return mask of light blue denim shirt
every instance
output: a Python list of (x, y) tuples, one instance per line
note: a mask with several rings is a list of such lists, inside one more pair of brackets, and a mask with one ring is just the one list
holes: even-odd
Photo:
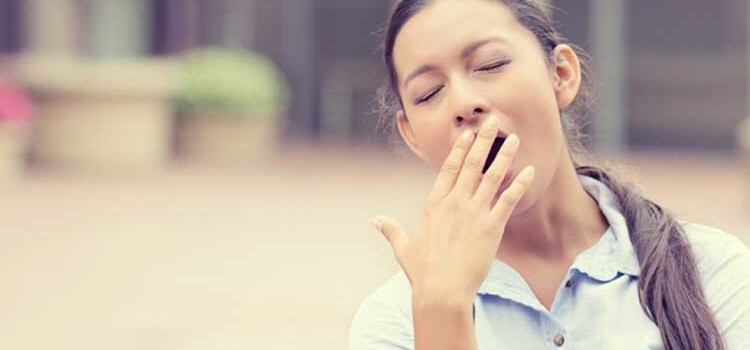
[[(595, 199), (609, 223), (609, 228), (596, 244), (579, 254), (569, 269), (550, 310), (546, 310), (520, 275), (513, 268), (499, 260), (494, 260), (487, 277), (475, 296), (475, 326), (478, 348), (483, 350), (520, 349), (663, 349), (658, 328), (648, 318), (640, 305), (637, 290), (637, 281), (640, 271), (638, 261), (628, 235), (628, 229), (615, 195), (602, 183), (590, 177), (578, 176), (585, 190)], [(737, 238), (716, 229), (691, 223), (681, 222), (692, 246), (708, 303), (715, 315), (729, 349), (750, 349), (750, 252)], [(400, 271), (364, 300), (353, 321), (350, 333), (350, 350), (414, 349), (410, 283), (404, 273)]]

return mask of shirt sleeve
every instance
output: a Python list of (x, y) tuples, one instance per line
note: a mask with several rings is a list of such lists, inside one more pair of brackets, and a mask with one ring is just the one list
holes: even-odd
[(396, 279), (390, 281), (364, 300), (356, 314), (351, 325), (349, 338), (350, 350), (410, 350), (414, 348), (412, 320), (410, 302), (411, 293), (402, 286), (395, 286)]
[(726, 348), (730, 350), (739, 349), (750, 349), (750, 284), (750, 250), (736, 237), (715, 229), (699, 226), (699, 233), (693, 234), (692, 243), (706, 298), (709, 306), (713, 311), (725, 341)]

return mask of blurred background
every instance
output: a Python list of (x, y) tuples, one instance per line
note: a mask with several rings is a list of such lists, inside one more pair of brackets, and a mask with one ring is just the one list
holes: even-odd
[[(406, 152), (390, 149), (386, 137), (376, 131), (374, 93), (386, 75), (378, 55), (379, 35), (393, 1), (377, 0), (0, 0), (0, 299), (0, 349), (345, 349), (349, 324), (361, 300), (398, 269), (388, 245), (368, 224), (370, 216), (387, 214), (413, 230), (435, 173)], [(746, 0), (660, 2), (657, 7), (650, 0), (546, 0), (562, 32), (593, 55), (600, 95), (588, 129), (594, 161), (609, 164), (680, 218), (717, 227), (750, 242), (750, 125), (748, 121), (750, 26), (750, 6)]]

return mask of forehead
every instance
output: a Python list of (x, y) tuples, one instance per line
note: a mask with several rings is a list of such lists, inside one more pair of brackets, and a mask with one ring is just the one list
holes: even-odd
[(436, 0), (408, 20), (402, 28), (396, 39), (393, 52), (394, 62), (398, 72), (431, 62), (446, 55), (457, 56), (464, 46), (477, 40), (481, 40), (493, 36), (499, 36), (505, 38), (514, 43), (523, 40), (529, 40), (528, 35), (534, 36), (520, 24), (511, 10), (500, 1), (492, 0)]

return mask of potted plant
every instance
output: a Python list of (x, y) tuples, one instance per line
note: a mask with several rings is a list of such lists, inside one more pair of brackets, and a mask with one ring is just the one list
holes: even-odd
[(178, 157), (192, 161), (215, 163), (255, 163), (268, 159), (273, 152), (285, 103), (286, 89), (280, 73), (274, 64), (264, 56), (248, 51), (208, 48), (188, 53), (182, 61), (175, 96), (177, 108), (176, 146)]
[(31, 128), (33, 113), (33, 106), (30, 97), (9, 79), (0, 75), (0, 183), (12, 181), (20, 177), (25, 167), (26, 147)]

